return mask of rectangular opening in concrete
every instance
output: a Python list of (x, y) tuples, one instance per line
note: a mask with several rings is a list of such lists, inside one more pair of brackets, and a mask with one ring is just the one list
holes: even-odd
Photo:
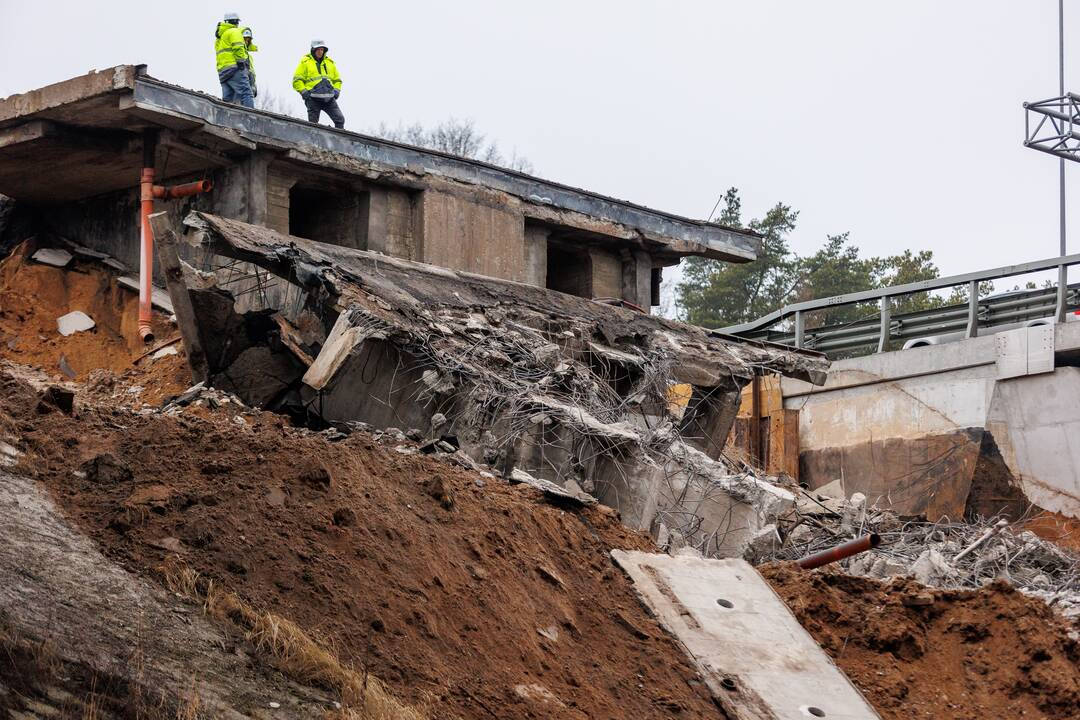
[(574, 248), (549, 240), (547, 250), (546, 288), (586, 298), (593, 298), (592, 275), (592, 260), (587, 250)]
[(370, 207), (370, 193), (323, 186), (318, 187), (306, 184), (295, 184), (289, 192), (289, 234), (321, 242), (359, 249), (367, 249), (367, 232)]

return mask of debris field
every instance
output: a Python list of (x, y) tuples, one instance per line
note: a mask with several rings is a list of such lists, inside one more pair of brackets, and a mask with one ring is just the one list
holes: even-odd
[[(298, 718), (336, 712), (346, 694), (320, 674), (303, 674), (268, 650), (241, 620), (262, 613), (286, 622), (344, 666), (384, 684), (400, 711), (427, 718), (719, 718), (726, 716), (681, 648), (638, 601), (629, 579), (611, 561), (611, 549), (658, 551), (650, 533), (625, 527), (616, 511), (587, 497), (540, 491), (528, 482), (512, 485), (497, 469), (430, 435), (354, 424), (320, 428), (246, 404), (229, 389), (189, 388), (185, 350), (151, 359), (107, 332), (135, 317), (130, 302), (84, 309), (97, 326), (65, 337), (46, 322), (80, 308), (77, 293), (40, 295), (32, 313), (23, 308), (37, 283), (110, 282), (109, 272), (94, 266), (59, 269), (34, 263), (25, 253), (11, 255), (2, 266), (0, 417), (7, 471), (29, 479), (55, 502), (58, 515), (114, 566), (178, 606), (170, 612), (207, 619), (198, 632), (219, 632), (248, 669), (232, 699), (238, 717), (270, 717), (284, 705)], [(973, 590), (941, 590), (904, 577), (889, 581), (853, 577), (837, 569), (806, 572), (782, 563), (763, 566), (763, 573), (794, 614), (884, 718), (1074, 717), (1080, 694), (1078, 627), (1037, 598), (1025, 596), (1000, 580)], [(82, 717), (95, 703), (118, 718), (140, 685), (132, 678), (98, 682), (91, 662), (34, 651), (44, 643), (8, 606), (0, 607), (6, 656), (26, 662), (0, 664), (0, 708), (23, 712), (37, 703)], [(814, 517), (812, 537), (789, 524), (806, 502), (796, 499), (778, 517), (778, 544), (769, 557), (783, 557), (800, 537), (807, 551), (843, 534), (844, 505)], [(163, 718), (192, 705), (191, 697), (178, 690), (154, 706)], [(246, 611), (215, 616), (207, 597), (224, 592)], [(79, 637), (91, 657), (116, 651)], [(29, 324), (38, 342), (8, 345)], [(161, 339), (178, 334), (164, 316), (157, 317)], [(58, 365), (60, 353), (80, 372), (70, 378)], [(83, 341), (115, 342), (107, 356)], [(0, 577), (16, 578), (19, 568), (4, 564)], [(230, 661), (224, 657), (206, 661), (217, 672)], [(1047, 576), (1059, 588), (1062, 569)], [(776, 487), (796, 498), (796, 486)], [(858, 523), (853, 531), (882, 528)], [(56, 634), (51, 643), (75, 642)]]

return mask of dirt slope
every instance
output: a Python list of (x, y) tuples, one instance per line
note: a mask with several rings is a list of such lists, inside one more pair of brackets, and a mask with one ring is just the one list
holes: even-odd
[[(103, 718), (103, 706), (127, 707), (129, 718), (181, 718), (211, 717), (235, 720), (261, 716), (273, 701), (295, 718), (321, 718), (334, 707), (329, 694), (297, 685), (257, 663), (242, 645), (195, 609), (153, 583), (135, 576), (105, 559), (92, 541), (72, 530), (38, 482), (0, 470), (0, 643), (0, 716), (9, 717), (5, 710), (35, 710), (34, 701), (51, 704), (60, 715), (41, 714), (45, 717)], [(57, 703), (56, 685), (72, 689)], [(91, 677), (72, 684), (72, 674)], [(6, 692), (3, 685), (15, 685), (14, 692)], [(63, 671), (48, 669), (62, 663)], [(36, 672), (25, 672), (36, 664)]]
[[(0, 358), (36, 367), (59, 378), (85, 381), (94, 370), (106, 370), (117, 375), (137, 374), (142, 391), (136, 399), (157, 404), (164, 397), (184, 389), (190, 382), (190, 374), (181, 355), (174, 355), (155, 360), (145, 358), (134, 364), (147, 351), (137, 333), (138, 295), (117, 285), (116, 276), (97, 263), (73, 260), (68, 269), (60, 269), (29, 260), (35, 249), (32, 243), (23, 243), (9, 256), (0, 261)], [(58, 332), (56, 318), (73, 311), (83, 311), (95, 321), (97, 327), (65, 337)], [(161, 313), (155, 312), (153, 326), (157, 338), (163, 341), (180, 334)]]
[(628, 531), (605, 511), (568, 512), (543, 502), (535, 492), (461, 471), (429, 457), (403, 454), (359, 433), (339, 442), (287, 428), (280, 418), (263, 412), (239, 422), (223, 417), (140, 415), (107, 407), (78, 406), (77, 417), (37, 410), (37, 395), (10, 376), (3, 383), (0, 406), (23, 440), (23, 468), (48, 485), (61, 505), (113, 559), (146, 575), (174, 551), (190, 566), (222, 582), (253, 604), (277, 612), (331, 643), (346, 661), (367, 665), (400, 695), (429, 709), (432, 717), (493, 718), (719, 718), (680, 651), (638, 604), (623, 575), (612, 566), (608, 553), (612, 547), (649, 548), (648, 539)]
[(887, 583), (826, 571), (802, 571), (790, 565), (770, 565), (761, 570), (800, 621), (876, 707), (885, 720), (984, 720), (988, 718), (1027, 718), (1070, 720), (1080, 717), (1080, 645), (1058, 617), (1041, 601), (1027, 598), (1002, 582), (976, 591), (935, 591), (906, 578)]

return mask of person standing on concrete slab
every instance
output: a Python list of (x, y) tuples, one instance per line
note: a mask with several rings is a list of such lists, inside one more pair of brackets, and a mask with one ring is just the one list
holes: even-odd
[(321, 111), (325, 111), (337, 128), (344, 128), (344, 116), (337, 103), (342, 83), (340, 75), (333, 60), (328, 55), (328, 48), (325, 42), (319, 39), (311, 41), (310, 52), (302, 57), (294, 73), (293, 82), (294, 89), (301, 94), (307, 109), (309, 122), (318, 123)]
[(252, 97), (256, 98), (258, 94), (257, 90), (256, 75), (252, 53), (258, 51), (258, 47), (253, 43), (253, 33), (250, 27), (244, 27), (241, 32), (243, 38), (245, 43), (245, 49), (248, 55), (247, 66)]
[(223, 98), (226, 102), (233, 102), (249, 108), (255, 108), (248, 72), (249, 57), (244, 39), (238, 26), (240, 21), (239, 16), (235, 13), (226, 13), (222, 22), (218, 24), (215, 34), (215, 43), (216, 65)]

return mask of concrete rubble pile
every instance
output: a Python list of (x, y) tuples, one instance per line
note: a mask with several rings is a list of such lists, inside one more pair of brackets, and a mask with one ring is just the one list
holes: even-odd
[[(506, 479), (559, 488), (576, 498), (594, 498), (620, 511), (624, 523), (719, 557), (744, 553), (746, 543), (794, 505), (794, 495), (777, 485), (748, 474), (735, 474), (719, 456), (739, 405), (739, 392), (755, 372), (777, 372), (820, 383), (827, 365), (821, 357), (772, 346), (736, 342), (705, 330), (554, 291), (307, 240), (195, 211), (184, 220), (186, 241), (208, 255), (248, 263), (289, 284), (274, 307), (236, 303), (236, 287), (188, 266), (170, 278), (169, 289), (196, 378), (253, 406), (290, 413), (307, 427), (333, 427), (344, 432), (360, 423), (409, 437)], [(685, 409), (669, 403), (669, 388), (678, 382), (693, 386), (693, 395)], [(182, 295), (193, 310), (185, 323)], [(173, 228), (164, 233), (175, 241), (182, 234)]]
[(1005, 580), (1024, 593), (1042, 599), (1066, 617), (1080, 619), (1080, 555), (1023, 529), (1023, 522), (1012, 524), (998, 517), (970, 522), (952, 522), (945, 518), (937, 522), (901, 517), (892, 512), (869, 506), (862, 493), (855, 493), (849, 498), (838, 497), (832, 485), (821, 491), (799, 491), (795, 505), (779, 520), (775, 544), (760, 544), (753, 561), (794, 560), (872, 533), (881, 537), (881, 544), (876, 548), (840, 561), (840, 566), (850, 575), (878, 578), (911, 577), (925, 585), (946, 589), (976, 589), (997, 580)]

